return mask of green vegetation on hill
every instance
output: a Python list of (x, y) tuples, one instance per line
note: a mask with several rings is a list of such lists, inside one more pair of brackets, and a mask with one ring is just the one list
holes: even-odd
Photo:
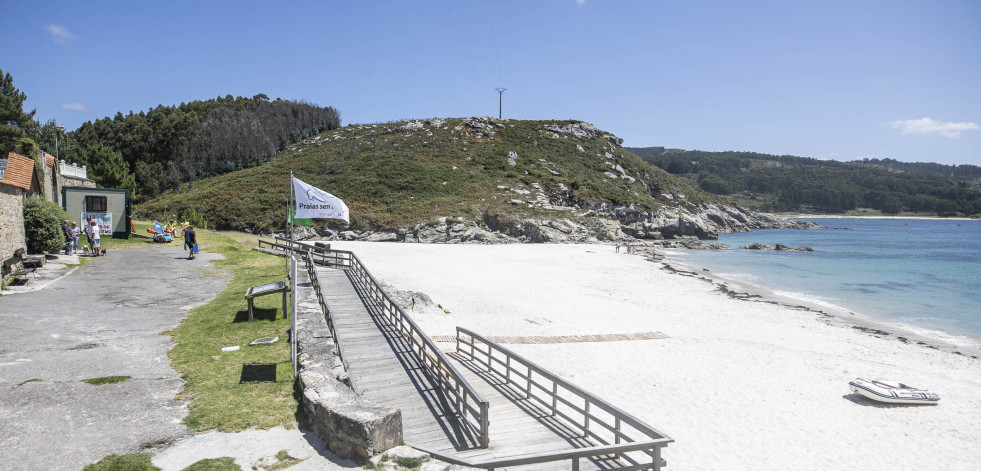
[(727, 196), (737, 203), (755, 210), (774, 211), (811, 211), (827, 213), (841, 213), (867, 207), (887, 214), (910, 213), (936, 214), (942, 216), (973, 215), (981, 213), (981, 195), (977, 181), (981, 168), (969, 165), (955, 166), (919, 163), (908, 164), (890, 160), (867, 159), (853, 162), (829, 161), (791, 156), (778, 156), (747, 152), (705, 152), (650, 147), (630, 149), (636, 154), (651, 163), (673, 174), (687, 179), (706, 191)]
[[(199, 178), (217, 175), (265, 163), (290, 143), (339, 126), (339, 113), (333, 108), (279, 99), (271, 100), (263, 93), (250, 98), (228, 96), (204, 101), (194, 101), (174, 106), (158, 106), (146, 112), (121, 114), (86, 123), (61, 139), (60, 158), (83, 165), (88, 165), (90, 176), (103, 186), (127, 186), (136, 189), (137, 200), (154, 197), (167, 189)], [(33, 132), (44, 145), (54, 149), (54, 121), (38, 126)]]
[[(571, 212), (525, 205), (540, 191), (554, 201), (583, 208), (610, 205), (650, 209), (681, 200), (691, 203), (716, 202), (717, 198), (697, 190), (619, 147), (615, 137), (578, 121), (526, 121), (471, 118), (350, 126), (307, 139), (263, 165), (197, 181), (138, 206), (137, 212), (150, 218), (176, 214), (193, 207), (215, 228), (280, 231), (284, 228), (290, 169), (300, 179), (342, 198), (350, 208), (352, 229), (392, 229), (428, 222), (443, 216), (478, 220), (483, 217), (512, 218), (539, 216), (574, 219)], [(557, 132), (546, 129), (582, 129), (586, 132)], [(512, 151), (518, 156), (510, 166), (508, 156)]]

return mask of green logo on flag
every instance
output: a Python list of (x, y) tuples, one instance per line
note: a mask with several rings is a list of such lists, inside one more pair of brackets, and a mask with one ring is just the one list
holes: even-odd
[(291, 209), (289, 215), (288, 222), (292, 222), (295, 226), (307, 226), (307, 227), (311, 226), (312, 219), (308, 218), (294, 218), (296, 212), (295, 209)]

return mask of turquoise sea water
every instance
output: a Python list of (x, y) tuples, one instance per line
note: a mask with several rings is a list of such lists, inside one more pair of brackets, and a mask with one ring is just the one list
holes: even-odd
[[(746, 233), (721, 235), (719, 241), (730, 245), (733, 249), (720, 251), (685, 251), (673, 256), (682, 263), (707, 268), (719, 276), (757, 285), (785, 294), (831, 303), (881, 321), (901, 324), (920, 330), (939, 331), (956, 339), (963, 336), (981, 343), (981, 221), (862, 219), (814, 219), (809, 219), (823, 226), (849, 229), (785, 230), (759, 230)], [(816, 252), (764, 252), (737, 248), (753, 242), (812, 247)]]

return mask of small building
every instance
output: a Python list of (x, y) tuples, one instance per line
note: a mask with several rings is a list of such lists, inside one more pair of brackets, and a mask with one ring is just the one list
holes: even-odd
[(96, 219), (100, 227), (100, 234), (109, 235), (118, 238), (129, 238), (131, 223), (131, 207), (129, 190), (123, 189), (95, 188), (77, 186), (67, 187), (62, 188), (61, 202), (63, 207), (72, 219), (78, 216), (78, 220), (81, 224), (91, 218)]
[(11, 152), (4, 159), (0, 159), (0, 264), (0, 276), (5, 278), (21, 261), (26, 254), (26, 244), (23, 214), (23, 201), (25, 197), (36, 196), (43, 196), (43, 185), (41, 176), (34, 160)]

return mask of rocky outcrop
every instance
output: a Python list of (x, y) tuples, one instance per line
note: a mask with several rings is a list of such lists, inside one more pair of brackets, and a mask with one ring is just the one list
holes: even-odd
[(768, 251), (787, 251), (810, 252), (814, 252), (813, 248), (805, 246), (797, 247), (793, 247), (782, 244), (777, 244), (774, 246), (767, 245), (759, 243), (753, 243), (745, 245), (739, 247), (742, 249)]
[[(478, 220), (445, 217), (410, 227), (387, 231), (361, 231), (351, 230), (339, 232), (323, 231), (320, 235), (324, 239), (388, 242), (452, 243), (581, 243), (627, 239), (660, 240), (670, 239), (715, 240), (721, 233), (740, 232), (768, 228), (791, 229), (804, 229), (820, 227), (814, 223), (780, 218), (769, 214), (751, 213), (736, 207), (707, 204), (692, 207), (694, 212), (681, 207), (664, 206), (654, 210), (640, 210), (630, 207), (604, 204), (592, 206), (556, 206), (538, 187), (539, 193), (532, 199), (532, 192), (522, 190), (516, 195), (523, 197), (509, 200), (512, 205), (535, 207), (569, 212), (569, 217), (517, 218), (513, 216), (487, 212)], [(699, 248), (721, 248), (703, 244)]]

